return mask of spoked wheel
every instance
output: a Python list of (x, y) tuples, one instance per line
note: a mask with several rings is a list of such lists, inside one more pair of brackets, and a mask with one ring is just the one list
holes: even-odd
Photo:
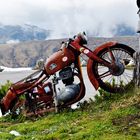
[(134, 63), (133, 56), (133, 55), (135, 51), (129, 47), (123, 44), (118, 44), (113, 47), (109, 48), (106, 48), (100, 51), (97, 55), (105, 61), (112, 64), (113, 62), (116, 66), (116, 68), (115, 69), (109, 68), (97, 62), (96, 61), (92, 63), (92, 69), (98, 82), (99, 82), (99, 86), (103, 89), (109, 92), (115, 93), (118, 92), (122, 92), (126, 90), (131, 84), (133, 80)]

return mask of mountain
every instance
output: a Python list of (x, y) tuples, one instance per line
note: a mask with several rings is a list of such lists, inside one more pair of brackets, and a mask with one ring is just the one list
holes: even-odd
[(19, 25), (4, 25), (0, 24), (0, 44), (10, 43), (14, 43), (26, 41), (37, 40), (43, 40), (47, 39), (48, 35), (49, 37), (50, 31), (51, 30), (46, 30), (36, 26), (32, 25), (24, 24), (23, 26)]
[[(33, 67), (35, 66), (37, 61), (42, 58), (43, 59), (45, 60), (46, 59), (53, 53), (60, 49), (62, 40), (63, 41), (67, 41), (69, 39), (57, 39), (53, 40), (37, 41), (20, 42), (22, 43), (12, 44), (1, 44), (0, 47), (0, 65), (8, 67)], [(126, 37), (116, 37), (110, 38), (92, 37), (88, 38), (88, 47), (92, 50), (93, 50), (98, 46), (106, 42), (111, 41), (115, 41), (126, 44), (127, 45), (137, 50), (139, 45), (138, 45), (139, 40), (138, 36), (128, 36)]]
[(124, 23), (120, 23), (122, 24), (118, 24), (111, 26), (112, 27), (105, 29), (107, 28), (102, 25), (102, 24), (97, 26), (97, 28), (93, 31), (91, 30), (85, 32), (91, 37), (95, 36), (102, 37), (106, 36), (106, 35), (110, 37), (123, 36), (135, 36), (137, 31), (136, 30), (135, 28), (131, 26)]
[[(18, 43), (21, 42), (37, 40), (45, 40), (53, 37), (53, 35), (52, 35), (54, 31), (50, 30), (48, 30), (41, 28), (37, 26), (27, 24), (21, 25), (6, 25), (0, 24), (0, 44)], [(111, 29), (110, 34), (113, 36), (129, 36), (136, 35), (136, 33), (135, 29), (128, 25), (124, 24), (118, 24), (113, 27), (113, 29)], [(92, 31), (94, 32), (88, 31), (86, 31), (88, 35), (89, 36), (93, 37), (94, 36), (102, 36), (102, 32), (103, 26), (101, 26), (101, 27), (96, 30), (98, 31)], [(62, 34), (65, 36), (67, 36), (67, 34), (65, 33)]]
[[(60, 48), (62, 40), (63, 41), (69, 40), (67, 39), (56, 39), (48, 40), (48, 39), (52, 32), (51, 30), (46, 30), (36, 26), (26, 24), (21, 26), (22, 25), (4, 25), (0, 24), (0, 65), (8, 67), (31, 67), (35, 66), (37, 60), (42, 58), (45, 59)], [(88, 47), (92, 49), (92, 51), (95, 47), (100, 45), (108, 41), (116, 41), (130, 46), (136, 49), (138, 48), (138, 40), (139, 40), (133, 28), (125, 24), (119, 24), (121, 25), (116, 25), (114, 29), (112, 30), (112, 34), (114, 34), (114, 37), (110, 38), (96, 37), (89, 37), (88, 40)], [(123, 36), (126, 35), (128, 36)], [(134, 36), (129, 36), (132, 35)]]
[(114, 29), (112, 31), (113, 35), (116, 36), (127, 36), (125, 35), (129, 36), (136, 35), (136, 33), (135, 29), (130, 26), (129, 26), (125, 24), (119, 24), (117, 25), (116, 25)]

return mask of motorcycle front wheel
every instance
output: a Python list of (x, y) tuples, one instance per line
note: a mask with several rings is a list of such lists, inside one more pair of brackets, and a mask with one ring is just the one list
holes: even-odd
[(106, 91), (114, 93), (118, 93), (123, 92), (131, 86), (132, 86), (133, 81), (133, 77), (134, 67), (135, 66), (134, 62), (133, 55), (135, 51), (131, 48), (126, 45), (122, 44), (118, 44), (110, 48), (105, 48), (99, 51), (99, 52), (97, 55), (97, 56), (111, 64), (112, 63), (116, 63), (114, 64), (118, 67), (117, 68), (115, 71), (96, 61), (93, 61), (92, 65), (92, 69), (95, 76), (98, 82), (100, 87)]

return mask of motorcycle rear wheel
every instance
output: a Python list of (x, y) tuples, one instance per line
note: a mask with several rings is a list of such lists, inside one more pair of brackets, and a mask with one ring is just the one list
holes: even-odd
[(97, 55), (105, 61), (109, 62), (110, 63), (115, 62), (118, 67), (118, 68), (115, 72), (110, 69), (102, 64), (98, 63), (97, 61), (93, 61), (92, 65), (92, 69), (95, 76), (98, 82), (100, 87), (106, 91), (113, 93), (118, 93), (123, 92), (131, 86), (132, 86), (133, 81), (133, 77), (134, 65), (133, 55), (135, 51), (126, 45), (122, 44), (118, 44), (110, 48), (105, 48), (100, 51), (99, 51)]

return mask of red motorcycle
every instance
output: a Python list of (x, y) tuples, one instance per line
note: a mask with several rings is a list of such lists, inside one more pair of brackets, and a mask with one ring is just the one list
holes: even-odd
[[(60, 108), (67, 107), (77, 102), (83, 98), (85, 94), (85, 86), (83, 80), (81, 68), (80, 55), (82, 53), (88, 57), (89, 59), (87, 63), (87, 71), (89, 79), (92, 84), (96, 90), (100, 87), (105, 90), (112, 93), (117, 93), (125, 91), (133, 81), (133, 74), (134, 66), (130, 66), (129, 64), (133, 59), (133, 55), (135, 51), (133, 49), (126, 45), (115, 42), (109, 42), (102, 45), (98, 47), (93, 51), (87, 48), (87, 39), (85, 33), (77, 34), (73, 39), (71, 39), (67, 42), (63, 42), (60, 50), (51, 55), (46, 61), (41, 69), (32, 74), (11, 86), (3, 98), (0, 103), (2, 114), (4, 114), (8, 111), (13, 112), (20, 110), (24, 110), (24, 112), (38, 114), (42, 112), (49, 111), (53, 110), (55, 108), (56, 112)], [(59, 82), (62, 82), (61, 87), (57, 87)]]

